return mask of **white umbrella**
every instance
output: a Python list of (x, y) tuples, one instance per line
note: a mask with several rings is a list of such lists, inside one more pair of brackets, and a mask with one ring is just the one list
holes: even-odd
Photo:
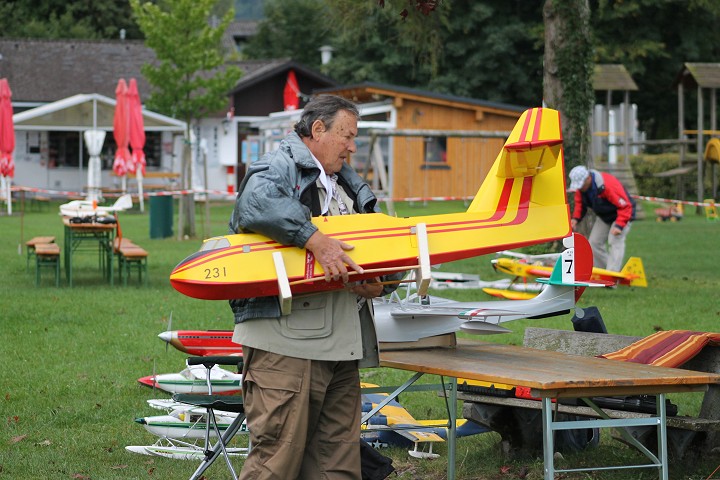
[(101, 190), (101, 165), (99, 156), (106, 136), (106, 132), (102, 130), (86, 130), (84, 133), (85, 144), (88, 150), (90, 156), (88, 166), (88, 178), (87, 182), (88, 188), (88, 192), (87, 201), (96, 201), (99, 199)]

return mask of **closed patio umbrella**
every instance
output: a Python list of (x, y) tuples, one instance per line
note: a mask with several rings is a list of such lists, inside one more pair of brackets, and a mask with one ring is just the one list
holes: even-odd
[(114, 113), (113, 128), (113, 134), (117, 147), (113, 166), (113, 170), (116, 175), (122, 178), (122, 189), (124, 194), (127, 189), (126, 176), (131, 158), (129, 148), (129, 127), (128, 104), (128, 88), (124, 79), (120, 79), (116, 88), (116, 105)]
[(5, 77), (0, 80), (0, 175), (3, 179), (8, 214), (12, 214), (11, 180), (14, 176), (14, 171), (15, 167), (12, 155), (15, 145), (15, 137), (13, 121), (13, 110), (11, 98), (11, 92), (8, 81)]
[(289, 111), (298, 109), (300, 100), (300, 91), (294, 70), (289, 70), (287, 77), (283, 95), (284, 101), (284, 110)]
[(143, 181), (146, 164), (145, 155), (143, 149), (146, 141), (143, 120), (142, 107), (137, 86), (136, 78), (131, 78), (129, 82), (128, 95), (129, 131), (129, 142), (132, 149), (132, 158), (130, 162), (129, 171), (135, 172), (138, 186), (140, 211), (144, 212)]

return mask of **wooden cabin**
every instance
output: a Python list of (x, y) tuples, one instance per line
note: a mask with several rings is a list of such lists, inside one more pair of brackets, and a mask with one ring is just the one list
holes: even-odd
[[(506, 138), (525, 108), (519, 106), (442, 94), (404, 87), (374, 83), (365, 83), (356, 85), (327, 88), (313, 93), (329, 93), (338, 95), (360, 104), (389, 102), (392, 107), (383, 120), (394, 128), (369, 128), (368, 133), (388, 137), (383, 155), (388, 172), (387, 188), (382, 188), (381, 193), (397, 200), (413, 198), (448, 197), (470, 197), (474, 196), (496, 158)], [(373, 118), (363, 115), (363, 122), (372, 123)], [(474, 136), (483, 133), (489, 136), (483, 137)]]

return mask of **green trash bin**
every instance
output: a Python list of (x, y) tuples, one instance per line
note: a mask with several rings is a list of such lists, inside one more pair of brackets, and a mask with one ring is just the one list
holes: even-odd
[(149, 218), (150, 224), (150, 238), (165, 238), (173, 236), (173, 196), (150, 196), (150, 214)]

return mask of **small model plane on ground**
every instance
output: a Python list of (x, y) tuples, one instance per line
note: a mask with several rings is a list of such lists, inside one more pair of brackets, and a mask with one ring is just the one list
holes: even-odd
[[(194, 365), (186, 368), (178, 373), (160, 374), (143, 377), (137, 380), (141, 384), (152, 388), (156, 388), (171, 393), (208, 393), (208, 389), (206, 377), (208, 372), (203, 365)], [(213, 394), (222, 395), (233, 395), (239, 393), (241, 389), (242, 374), (238, 373), (233, 373), (214, 365), (210, 373)]]
[(78, 217), (80, 218), (98, 216), (111, 216), (117, 212), (132, 208), (133, 203), (131, 194), (124, 194), (118, 198), (112, 206), (99, 206), (94, 202), (86, 200), (74, 200), (59, 206), (60, 215), (73, 218)]
[[(169, 409), (166, 414), (135, 418), (136, 422), (144, 426), (147, 431), (157, 436), (183, 440), (205, 439), (206, 421), (207, 413), (206, 409), (185, 404), (179, 404)], [(237, 417), (238, 413), (217, 411), (215, 415), (219, 430), (221, 435)], [(217, 434), (212, 428), (209, 432), (210, 437), (217, 438)]]
[(242, 346), (232, 341), (233, 330), (169, 330), (159, 334), (158, 337), (180, 351), (193, 356), (208, 356), (212, 355), (223, 356), (242, 356)]
[[(322, 233), (355, 246), (348, 254), (364, 271), (351, 273), (351, 281), (364, 280), (395, 271), (417, 270), (418, 294), (424, 296), (431, 280), (430, 265), (452, 261), (562, 238), (570, 234), (570, 221), (565, 189), (564, 163), (558, 111), (535, 107), (523, 113), (495, 161), (468, 210), (462, 213), (400, 218), (379, 214), (315, 217), (312, 221)], [(236, 234), (206, 239), (200, 250), (180, 262), (171, 273), (170, 282), (178, 292), (194, 298), (213, 300), (267, 296), (278, 296), (284, 314), (290, 313), (292, 295), (345, 288), (342, 280), (325, 282), (323, 270), (309, 251), (292, 246), (282, 245), (258, 234)]]
[[(417, 458), (437, 458), (439, 455), (432, 452), (432, 443), (443, 442), (447, 439), (448, 420), (417, 420), (399, 403), (394, 400), (382, 407), (378, 413), (371, 417), (367, 423), (362, 425), (361, 437), (376, 449), (389, 446), (412, 447), (408, 455)], [(487, 432), (489, 430), (474, 423), (459, 418), (456, 422), (456, 438)], [(368, 413), (387, 397), (387, 393), (362, 393), (362, 414)], [(363, 388), (379, 387), (377, 385), (366, 383), (360, 383)], [(428, 450), (423, 449), (428, 445)]]
[[(604, 284), (608, 286), (623, 285), (639, 287), (647, 287), (647, 281), (642, 261), (640, 257), (630, 257), (625, 265), (620, 272), (616, 272), (604, 269), (596, 268), (592, 268), (592, 275), (589, 281)], [(527, 263), (520, 259), (504, 258), (492, 259), (493, 268), (498, 271), (520, 278), (546, 278), (550, 276), (553, 268), (546, 266)]]

